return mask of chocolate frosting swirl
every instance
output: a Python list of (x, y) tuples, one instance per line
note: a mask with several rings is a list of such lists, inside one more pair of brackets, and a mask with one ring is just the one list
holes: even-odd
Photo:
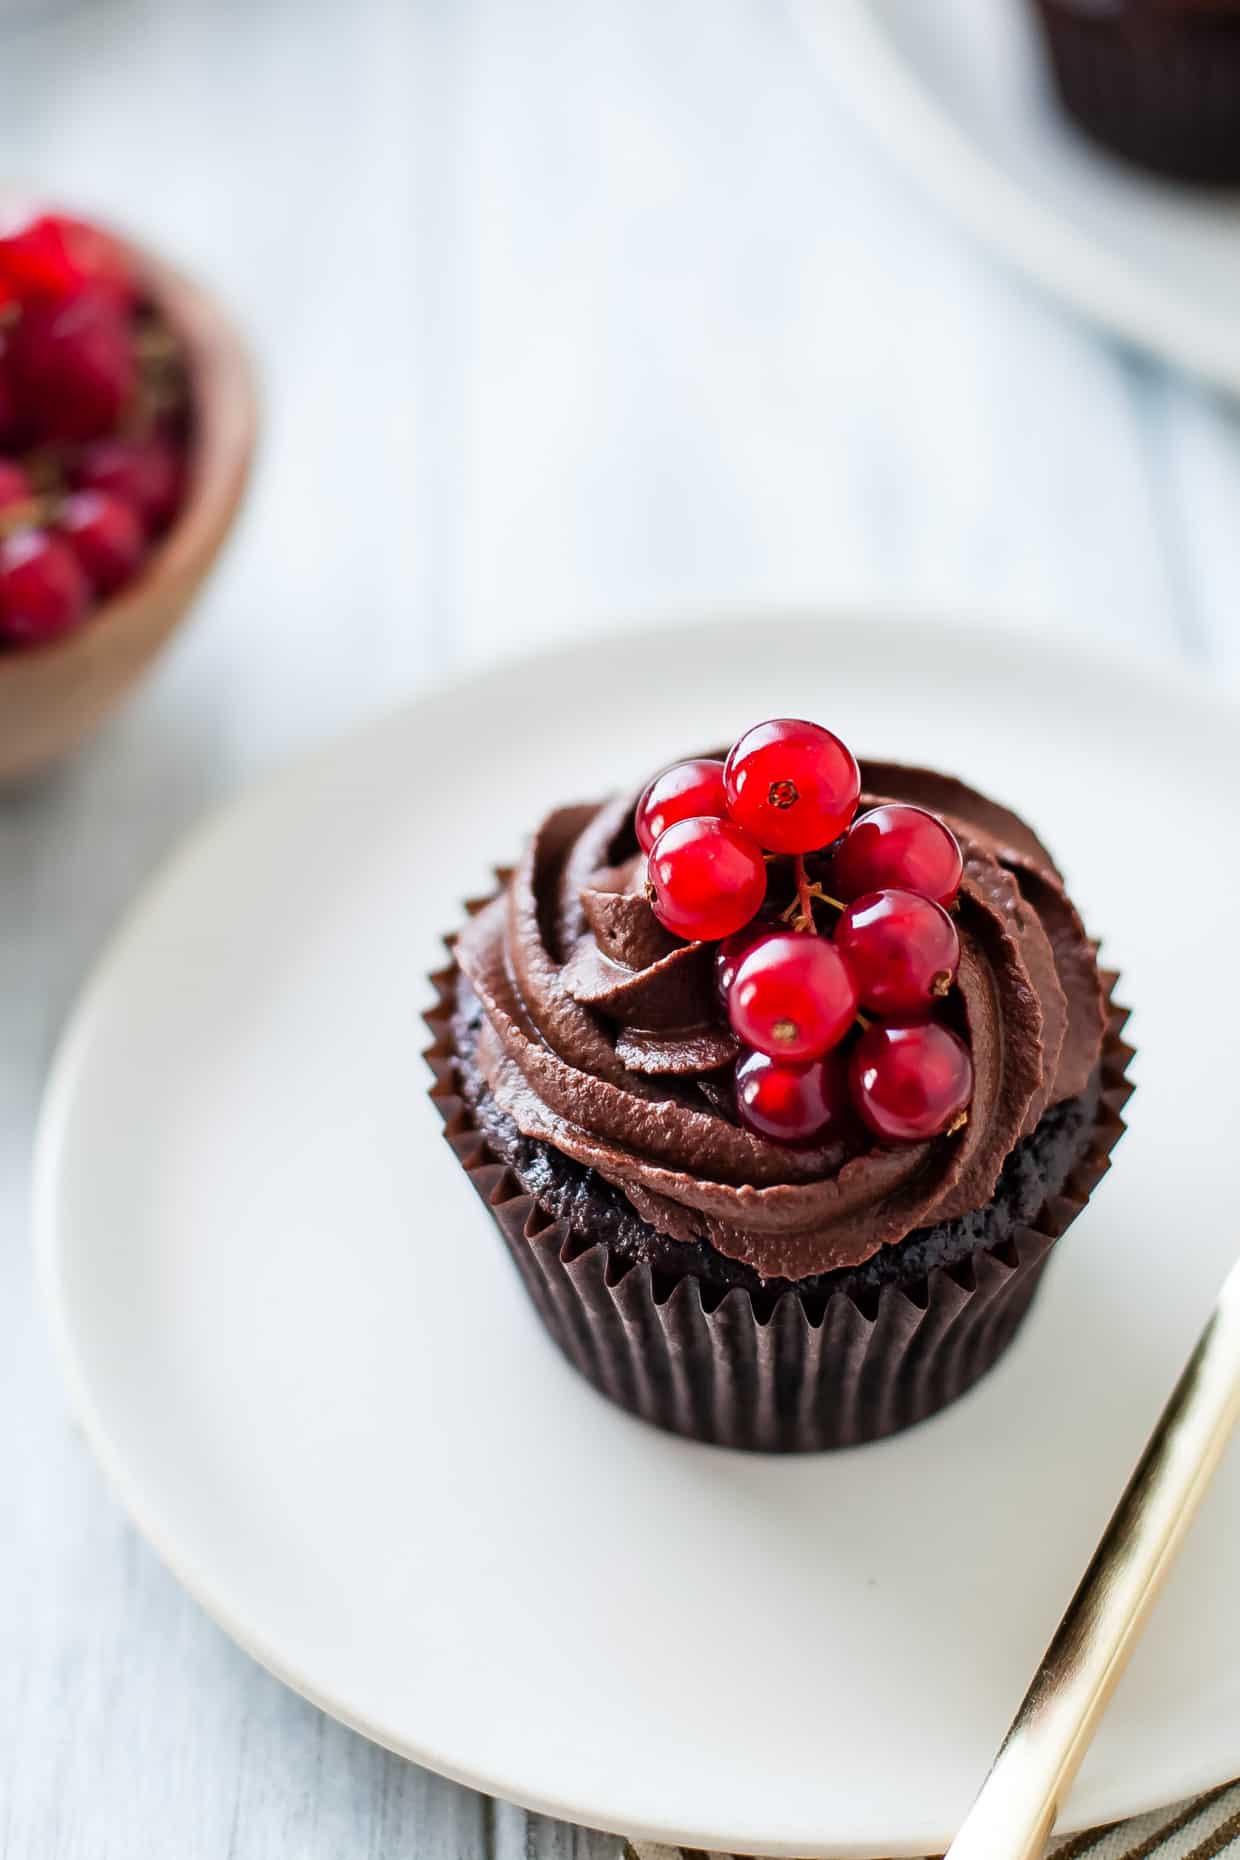
[(556, 810), (543, 822), (501, 893), (472, 919), (456, 944), (456, 958), (483, 1006), (478, 1058), (496, 1100), (526, 1135), (549, 1143), (619, 1186), (643, 1218), (674, 1240), (706, 1240), (766, 1278), (798, 1278), (858, 1263), (917, 1228), (966, 1214), (989, 1201), (1006, 1157), (1049, 1106), (1083, 1092), (1100, 1058), (1105, 1006), (1094, 951), (1047, 849), (1018, 817), (950, 777), (888, 763), (862, 762), (863, 808), (887, 799), (913, 802), (943, 815), (960, 841), (965, 862), (958, 917), (962, 955), (952, 1006), (972, 1052), (976, 1082), (968, 1120), (961, 1132), (923, 1143), (885, 1148), (866, 1134), (829, 1147), (793, 1148), (755, 1136), (736, 1122), (729, 1071), (738, 1048), (714, 997), (714, 945), (679, 942), (657, 923), (644, 894), (645, 866), (632, 830), (634, 799)]

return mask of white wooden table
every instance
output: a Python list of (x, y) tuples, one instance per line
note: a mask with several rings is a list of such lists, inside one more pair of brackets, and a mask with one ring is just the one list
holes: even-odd
[(216, 283), (250, 330), (266, 386), (261, 474), (242, 531), (191, 628), (137, 702), (76, 765), (0, 804), (0, 1844), (5, 1860), (209, 1860), (613, 1856), (619, 1844), (497, 1806), (378, 1751), (283, 1690), (207, 1622), (127, 1526), (65, 1416), (32, 1300), (25, 1207), (30, 1137), (51, 1048), (79, 982), (134, 890), (191, 821), (254, 772), (455, 667), (652, 608), (863, 598), (1042, 620), (1210, 663), (1221, 680), (1240, 680), (1240, 433), (1234, 413), (1151, 362), (1125, 355), (995, 270), (888, 173), (809, 63), (779, 0), (252, 0), (99, 0), (16, 28), (0, 3), (0, 170), (125, 222)]

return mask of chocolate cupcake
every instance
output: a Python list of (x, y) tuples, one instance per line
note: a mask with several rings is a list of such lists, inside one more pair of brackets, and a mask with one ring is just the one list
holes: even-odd
[(637, 798), (553, 811), (493, 897), (476, 904), (435, 981), (433, 1092), (450, 1142), (493, 1216), (538, 1310), (563, 1352), (603, 1393), (649, 1420), (701, 1440), (765, 1450), (808, 1450), (871, 1441), (930, 1415), (973, 1385), (1014, 1337), (1050, 1252), (1107, 1168), (1127, 1093), (1124, 1018), (1049, 853), (1021, 819), (951, 777), (879, 761), (860, 764), (818, 726), (780, 722), (749, 732), (722, 761), (680, 764)]
[(1067, 111), (1091, 136), (1127, 160), (1183, 180), (1213, 184), (1240, 184), (1240, 0), (1033, 0), (1046, 37), (1056, 87)]

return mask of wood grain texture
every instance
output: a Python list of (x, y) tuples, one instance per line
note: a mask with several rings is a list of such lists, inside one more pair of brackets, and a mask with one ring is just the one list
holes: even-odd
[(118, 219), (216, 288), (253, 339), (266, 419), (255, 491), (200, 611), (135, 700), (77, 761), (0, 804), (0, 1429), (0, 1853), (8, 1860), (222, 1859), (614, 1860), (619, 1844), (479, 1799), (369, 1746), (287, 1693), (207, 1623), (127, 1527), (65, 1416), (32, 1302), (25, 1218), (29, 1141), (50, 1050), (81, 977), (137, 887), (193, 819), (248, 775), (447, 671), (647, 608), (859, 598), (1030, 620), (1210, 662), (1221, 682), (1239, 679), (1240, 442), (1234, 413), (1149, 362), (1127, 356), (1002, 275), (907, 191), (841, 116), (776, 0), (417, 0), (96, 0), (13, 24), (0, 11), (0, 165), (54, 193)]

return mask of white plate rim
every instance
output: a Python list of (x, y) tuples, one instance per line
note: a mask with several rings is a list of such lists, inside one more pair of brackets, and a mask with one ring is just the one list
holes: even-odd
[(822, 70), (865, 129), (907, 175), (1016, 272), (1132, 346), (1155, 353), (1232, 394), (1240, 393), (1240, 352), (1225, 319), (1197, 309), (1157, 279), (1104, 250), (1002, 172), (955, 123), (900, 58), (878, 20), (872, 0), (793, 0), (795, 14)]
[[(468, 1788), (569, 1823), (599, 1828), (627, 1838), (715, 1853), (732, 1851), (726, 1832), (674, 1829), (664, 1824), (600, 1818), (597, 1809), (452, 1760), (426, 1742), (399, 1739), (325, 1689), (291, 1663), (220, 1589), (161, 1517), (157, 1496), (148, 1492), (107, 1424), (74, 1339), (70, 1302), (63, 1288), (56, 1188), (78, 1071), (91, 1039), (96, 1005), (104, 999), (130, 933), (178, 870), (278, 791), (295, 786), (375, 733), (398, 728), (425, 704), (552, 658), (586, 661), (600, 648), (656, 646), (669, 628), (753, 621), (885, 629), (893, 644), (904, 633), (934, 631), (953, 646), (1001, 646), (1139, 681), (1157, 680), (1160, 689), (1234, 724), (1240, 721), (1240, 705), (1182, 658), (1141, 647), (1127, 652), (1119, 665), (1106, 642), (1079, 639), (1062, 627), (1031, 625), (1027, 616), (1001, 626), (977, 610), (849, 601), (822, 606), (675, 608), (639, 624), (616, 623), (578, 640), (556, 640), (429, 682), (419, 693), (352, 725), (254, 780), (206, 814), (154, 868), (106, 941), (73, 1005), (55, 1050), (37, 1122), (31, 1176), (31, 1228), (37, 1294), (71, 1418), (79, 1425), (107, 1484), (132, 1524), (199, 1608), (249, 1656), (297, 1695), (373, 1743)], [(883, 1843), (892, 1860), (915, 1860), (949, 1845), (950, 1833)], [(1232, 1778), (1185, 1764), (1176, 1797), (1199, 1794)], [(830, 1843), (813, 1847), (819, 1860), (873, 1860), (870, 1846)], [(1126, 1819), (1166, 1806), (1163, 1794), (1135, 1797), (1117, 1816)], [(792, 1846), (775, 1840), (761, 1848), (771, 1857), (805, 1855), (804, 1840)], [(1056, 1828), (1061, 1838), (1095, 1825), (1070, 1814)], [(1128, 1468), (1116, 1468), (1117, 1494)]]

